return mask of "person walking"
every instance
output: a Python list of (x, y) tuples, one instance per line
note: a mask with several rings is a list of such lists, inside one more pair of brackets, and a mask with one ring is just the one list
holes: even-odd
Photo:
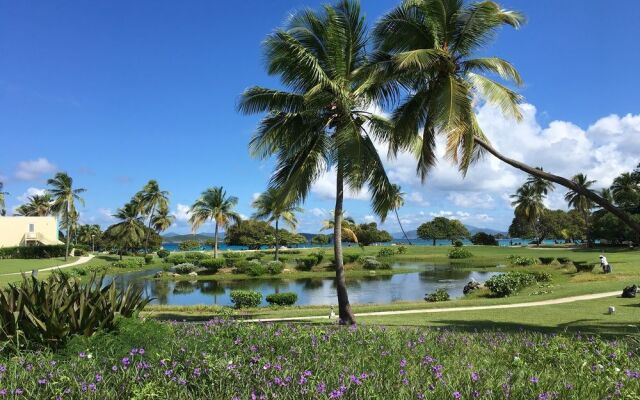
[(610, 273), (611, 271), (611, 267), (608, 262), (607, 258), (603, 255), (600, 255), (600, 264), (604, 273)]

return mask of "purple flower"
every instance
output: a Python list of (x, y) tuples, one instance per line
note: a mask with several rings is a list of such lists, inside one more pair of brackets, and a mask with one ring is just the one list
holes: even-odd
[(48, 383), (47, 379), (43, 378), (41, 378), (37, 380), (38, 384), (42, 385), (46, 385)]
[(321, 382), (316, 387), (316, 393), (321, 394), (325, 392), (326, 390), (326, 386), (325, 384)]
[(537, 384), (539, 381), (540, 380), (536, 377), (534, 376), (530, 378), (529, 381), (534, 384)]
[(96, 382), (101, 382), (102, 380), (102, 375), (98, 374), (96, 374), (95, 378)]
[(456, 391), (454, 391), (452, 395), (453, 395), (453, 398), (457, 400), (462, 398), (462, 396), (460, 392)]
[(480, 378), (479, 373), (474, 371), (475, 372), (472, 372), (471, 376), (471, 380), (474, 382), (478, 381)]
[(402, 358), (404, 359), (401, 359), (400, 363), (400, 367), (402, 368), (406, 367), (407, 363), (406, 359)]
[(125, 358), (122, 358), (121, 362), (124, 366), (128, 366), (130, 363), (130, 359), (127, 357), (123, 357)]

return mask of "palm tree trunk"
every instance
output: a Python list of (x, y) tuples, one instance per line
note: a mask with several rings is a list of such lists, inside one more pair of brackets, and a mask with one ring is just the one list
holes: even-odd
[(342, 222), (344, 189), (343, 172), (339, 163), (337, 169), (336, 190), (336, 200), (334, 212), (334, 254), (336, 273), (336, 278), (339, 314), (339, 323), (343, 325), (355, 325), (355, 318), (351, 309), (348, 297), (344, 272), (342, 248)]
[(434, 237), (432, 240), (432, 246), (435, 247), (436, 245), (436, 240)]
[(145, 245), (144, 254), (147, 255), (150, 236), (151, 227), (153, 216), (154, 211), (155, 213), (155, 204), (154, 204), (149, 215), (148, 229), (149, 229), (146, 233)]
[(618, 208), (608, 201), (599, 195), (579, 185), (568, 179), (532, 167), (519, 161), (507, 157), (499, 152), (488, 143), (477, 137), (473, 139), (478, 145), (500, 160), (522, 171), (537, 177), (553, 182), (570, 189), (586, 197), (606, 210), (610, 212), (622, 221), (638, 234), (640, 235), (640, 224), (632, 220), (629, 214)]
[(65, 261), (67, 261), (68, 256), (69, 256), (70, 240), (70, 229), (67, 229), (66, 235), (67, 233), (66, 244)]
[(276, 219), (275, 224), (275, 261), (278, 261), (279, 251), (279, 232), (278, 225), (279, 219)]
[(590, 242), (589, 223), (589, 212), (587, 211), (584, 212), (585, 226), (585, 234), (586, 238), (587, 248), (590, 248)]
[(218, 223), (217, 220), (215, 224), (214, 241), (214, 258), (217, 258), (218, 246)]
[(400, 228), (403, 234), (409, 245), (413, 245), (412, 244), (403, 228), (398, 214), (397, 209), (394, 209), (395, 214), (397, 218)]

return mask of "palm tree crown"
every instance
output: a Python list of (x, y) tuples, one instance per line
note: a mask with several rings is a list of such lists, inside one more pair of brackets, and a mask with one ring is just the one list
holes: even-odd
[(617, 205), (625, 209), (633, 209), (640, 206), (640, 184), (633, 173), (627, 173), (622, 174), (614, 179), (613, 183), (611, 186), (611, 191), (613, 198)]
[[(594, 206), (593, 202), (589, 198), (576, 191), (572, 190), (565, 193), (565, 201), (567, 201), (569, 206), (583, 213), (589, 212)], [(596, 182), (595, 180), (589, 180), (585, 174), (581, 173), (575, 175), (572, 179), (576, 184), (588, 190), (593, 191), (591, 188)]]
[(140, 213), (139, 205), (136, 201), (131, 201), (117, 211), (113, 216), (119, 220), (118, 224), (113, 225), (108, 229), (107, 234), (115, 241), (119, 249), (121, 259), (123, 251), (129, 248), (136, 248), (141, 244), (145, 236), (145, 232), (143, 218)]
[(381, 84), (378, 88), (377, 95), (384, 100), (393, 101), (401, 97), (404, 87), (409, 89), (393, 114), (396, 135), (391, 151), (418, 149), (418, 171), (424, 180), (436, 162), (436, 134), (443, 134), (446, 139), (446, 156), (457, 164), (464, 174), (472, 162), (479, 158), (480, 152), (473, 141), (477, 138), (486, 139), (478, 124), (473, 109), (473, 100), (477, 92), (487, 101), (500, 107), (503, 112), (520, 120), (521, 114), (519, 106), (523, 98), (508, 87), (487, 77), (487, 73), (495, 75), (506, 81), (521, 85), (523, 81), (516, 69), (507, 61), (497, 57), (475, 56), (494, 35), (496, 30), (503, 25), (519, 28), (525, 19), (520, 13), (503, 9), (490, 0), (467, 5), (461, 0), (408, 0), (382, 18), (374, 32), (379, 51), (375, 58), (378, 67), (377, 76)]
[(516, 191), (516, 193), (510, 197), (514, 199), (511, 204), (515, 207), (515, 212), (522, 217), (529, 223), (535, 223), (545, 209), (542, 195), (535, 186), (529, 184), (525, 184)]
[(264, 220), (271, 222), (275, 222), (275, 260), (278, 261), (279, 245), (279, 222), (281, 219), (294, 231), (298, 222), (295, 213), (304, 211), (293, 203), (284, 203), (280, 200), (287, 196), (280, 196), (278, 192), (273, 188), (269, 188), (256, 199), (253, 201), (252, 205), (256, 210), (252, 218)]
[(41, 195), (35, 195), (27, 197), (27, 203), (23, 204), (16, 209), (16, 214), (24, 216), (46, 216), (50, 215), (52, 206), (52, 198), (49, 193), (45, 193)]
[(84, 205), (84, 201), (79, 194), (86, 192), (86, 188), (73, 188), (73, 180), (66, 172), (59, 172), (52, 178), (46, 182), (51, 187), (47, 190), (53, 200), (50, 210), (61, 218), (62, 226), (66, 227), (67, 244), (66, 247), (65, 260), (68, 256), (70, 242), (71, 230), (77, 221), (78, 214), (75, 207), (75, 200)]
[(142, 214), (147, 217), (149, 231), (147, 232), (144, 246), (145, 254), (148, 252), (148, 247), (151, 230), (152, 225), (157, 212), (162, 209), (168, 209), (169, 199), (168, 201), (169, 192), (161, 190), (157, 181), (155, 180), (150, 180), (134, 198)]
[(201, 196), (192, 206), (190, 210), (190, 222), (194, 232), (203, 224), (209, 220), (213, 221), (215, 226), (214, 251), (214, 257), (217, 257), (218, 232), (218, 228), (227, 226), (232, 222), (236, 223), (241, 221), (241, 216), (232, 209), (239, 203), (237, 197), (227, 195), (223, 187), (212, 187), (203, 192)]

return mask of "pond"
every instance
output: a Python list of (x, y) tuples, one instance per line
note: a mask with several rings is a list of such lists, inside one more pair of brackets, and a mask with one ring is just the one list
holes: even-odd
[[(203, 304), (232, 305), (229, 295), (230, 291), (236, 289), (253, 290), (261, 292), (263, 296), (278, 292), (295, 292), (298, 296), (297, 305), (326, 305), (337, 304), (335, 278), (313, 278), (293, 279), (277, 278), (215, 281), (200, 280), (188, 281), (170, 281), (153, 279), (153, 274), (159, 270), (147, 270), (112, 276), (120, 288), (130, 283), (142, 285), (147, 295), (156, 298), (151, 304), (172, 305), (192, 305)], [(452, 298), (462, 297), (464, 284), (472, 280), (482, 282), (499, 273), (493, 272), (465, 270), (445, 265), (437, 265), (421, 263), (395, 264), (394, 267), (413, 268), (416, 272), (382, 276), (376, 275), (347, 279), (350, 303), (355, 304), (385, 304), (397, 301), (418, 301), (424, 298), (425, 293), (430, 293), (439, 288), (445, 288)]]

